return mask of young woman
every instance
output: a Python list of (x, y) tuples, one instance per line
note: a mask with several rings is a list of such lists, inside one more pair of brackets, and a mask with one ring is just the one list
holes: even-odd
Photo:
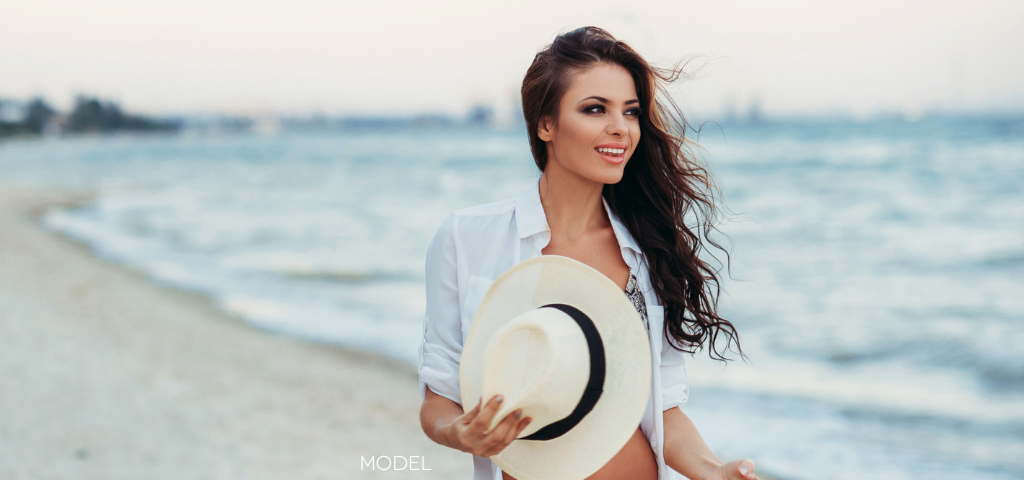
[(651, 67), (639, 54), (600, 28), (586, 27), (558, 36), (551, 45), (537, 54), (523, 81), (522, 99), (532, 152), (541, 175), (518, 197), (452, 212), (437, 231), (428, 249), (426, 265), (427, 308), (420, 354), (421, 424), (428, 437), (440, 444), (474, 455), (475, 479), (511, 479), (487, 458), (504, 450), (530, 422), (517, 409), (486, 435), (482, 433), (501, 401), (500, 395), (464, 413), (459, 388), (459, 358), (473, 317), (490, 284), (508, 268), (537, 255), (561, 255), (576, 259), (603, 273), (627, 292), (648, 328), (658, 331), (651, 346), (659, 363), (652, 373), (652, 393), (643, 420), (622, 450), (589, 479), (675, 479), (681, 474), (692, 480), (757, 479), (751, 459), (724, 462), (711, 452), (689, 419), (678, 407), (688, 396), (683, 356), (707, 345), (713, 358), (724, 358), (715, 347), (719, 334), (739, 346), (736, 328), (716, 313), (717, 279), (715, 271), (698, 256), (705, 244), (719, 246), (707, 237), (717, 212), (713, 196), (714, 186), (706, 171), (688, 154), (685, 123), (670, 99), (655, 99), (680, 73)]

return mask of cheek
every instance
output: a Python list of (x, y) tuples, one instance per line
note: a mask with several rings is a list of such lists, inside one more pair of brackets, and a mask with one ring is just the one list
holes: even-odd
[(578, 118), (570, 123), (566, 124), (561, 136), (563, 141), (561, 143), (565, 153), (574, 156), (587, 154), (591, 150), (594, 143), (600, 136), (603, 127), (597, 122), (585, 118), (581, 119)]

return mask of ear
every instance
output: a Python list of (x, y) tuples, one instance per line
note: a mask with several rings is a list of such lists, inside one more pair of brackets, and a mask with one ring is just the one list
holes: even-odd
[(550, 142), (553, 138), (554, 122), (547, 116), (542, 117), (538, 123), (538, 130), (537, 134), (540, 139), (545, 142)]

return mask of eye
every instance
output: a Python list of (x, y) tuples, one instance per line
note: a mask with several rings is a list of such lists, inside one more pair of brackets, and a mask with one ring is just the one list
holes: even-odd
[(604, 106), (602, 105), (596, 104), (598, 105), (592, 105), (588, 106), (583, 109), (584, 113), (600, 113), (604, 111)]
[(638, 117), (640, 116), (641, 112), (639, 108), (634, 108), (627, 111), (626, 114), (631, 116)]

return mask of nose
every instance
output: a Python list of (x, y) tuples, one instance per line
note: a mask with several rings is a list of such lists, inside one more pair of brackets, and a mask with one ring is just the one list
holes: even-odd
[(629, 130), (624, 115), (620, 114), (614, 114), (609, 116), (609, 123), (606, 128), (607, 133), (611, 135), (624, 136), (628, 133)]

